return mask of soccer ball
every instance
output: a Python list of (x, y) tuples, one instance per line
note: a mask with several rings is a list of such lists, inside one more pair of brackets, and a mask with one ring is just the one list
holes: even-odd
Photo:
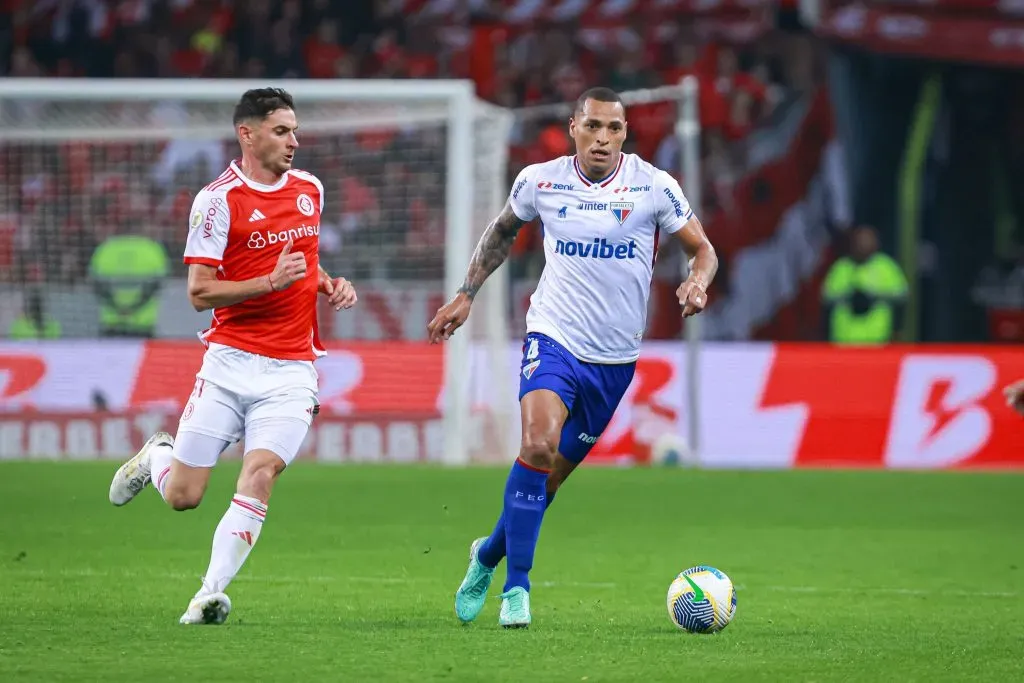
[(654, 464), (666, 466), (691, 466), (696, 464), (696, 457), (685, 438), (681, 435), (673, 431), (666, 431), (659, 435), (654, 441), (651, 447), (651, 459)]
[(736, 592), (731, 580), (722, 572), (712, 567), (700, 565), (681, 572), (670, 585), (667, 596), (667, 607), (669, 615), (675, 625), (681, 629), (691, 633), (714, 633), (722, 630), (730, 623), (735, 614), (737, 603)]

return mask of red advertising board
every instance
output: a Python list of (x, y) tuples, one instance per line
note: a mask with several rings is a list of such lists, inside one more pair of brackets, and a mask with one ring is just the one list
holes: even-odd
[[(1024, 468), (1024, 419), (1006, 407), (1001, 388), (1024, 375), (1024, 351), (1014, 346), (935, 346), (844, 349), (822, 344), (704, 344), (699, 353), (699, 458), (707, 467)], [(60, 341), (28, 344), (0, 343), (0, 458), (122, 458), (158, 428), (173, 430), (202, 358), (202, 346), (191, 342)], [(443, 356), (441, 347), (415, 343), (336, 344), (318, 364), (322, 406), (302, 456), (325, 461), (440, 461), (442, 437)], [(594, 463), (647, 462), (652, 440), (667, 430), (687, 437), (686, 368), (683, 345), (675, 342), (648, 342), (629, 391), (588, 461)], [(515, 416), (515, 376), (520, 347), (510, 343), (506, 363), (466, 363), (507, 374), (507, 390), (496, 396), (490, 376), (469, 374), (476, 418), (504, 410)], [(512, 425), (508, 454), (514, 453), (518, 425)], [(488, 429), (487, 422), (474, 418), (473, 429)]]

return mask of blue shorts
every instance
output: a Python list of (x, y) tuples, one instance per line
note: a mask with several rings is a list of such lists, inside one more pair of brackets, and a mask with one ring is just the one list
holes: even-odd
[(546, 389), (558, 394), (569, 412), (560, 437), (559, 452), (570, 461), (578, 463), (583, 460), (606, 428), (634, 376), (635, 362), (619, 364), (600, 364), (581, 361), (548, 336), (537, 333), (528, 333), (524, 345), (520, 376), (519, 400), (533, 390)]

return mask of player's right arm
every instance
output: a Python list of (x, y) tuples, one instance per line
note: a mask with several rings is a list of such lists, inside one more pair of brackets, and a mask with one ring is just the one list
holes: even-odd
[(463, 285), (457, 291), (458, 295), (463, 295), (470, 300), (474, 299), (484, 282), (507, 258), (514, 242), (521, 228), (526, 222), (518, 217), (508, 201), (501, 213), (490, 222), (474, 250)]
[(188, 273), (188, 293), (190, 302), (197, 311), (202, 311), (230, 306), (260, 295), (282, 290), (305, 277), (306, 271), (305, 257), (301, 252), (290, 253), (293, 240), (289, 240), (282, 252), (274, 269), (271, 273), (242, 281), (221, 280), (217, 278), (217, 267), (196, 263), (190, 265)]
[(475, 248), (463, 283), (452, 300), (441, 307), (427, 328), (429, 340), (433, 343), (448, 339), (468, 318), (473, 299), (487, 278), (507, 259), (513, 244), (522, 226), (537, 216), (533, 200), (535, 189), (531, 165), (520, 172), (503, 210), (488, 225)]
[(226, 192), (202, 190), (197, 195), (193, 203), (184, 257), (184, 261), (189, 267), (187, 289), (190, 303), (199, 311), (229, 306), (251, 298), (286, 288), (305, 275), (306, 267), (304, 255), (300, 252), (291, 254), (292, 240), (286, 244), (272, 272), (242, 281), (220, 280), (217, 276), (227, 244), (231, 218)]

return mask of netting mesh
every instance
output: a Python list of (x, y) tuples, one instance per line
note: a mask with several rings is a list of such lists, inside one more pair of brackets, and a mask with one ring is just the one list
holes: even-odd
[[(225, 86), (223, 101), (189, 100), (187, 83), (167, 87), (179, 91), (148, 100), (134, 94), (119, 100), (90, 95), (92, 84), (73, 84), (74, 97), (30, 98), (15, 89), (0, 100), (0, 329), (29, 331), (24, 339), (47, 337), (78, 340), (72, 345), (7, 347), (26, 371), (45, 370), (25, 399), (44, 411), (128, 420), (138, 412), (149, 421), (130, 440), (144, 440), (156, 425), (171, 429), (188, 395), (203, 350), (194, 335), (209, 325), (210, 312), (195, 313), (188, 301), (183, 256), (192, 198), (240, 154), (231, 121), (238, 93)], [(469, 155), (455, 163), (449, 156), (453, 100), (390, 93), (384, 100), (349, 97), (341, 85), (336, 99), (295, 97), (300, 146), (294, 165), (321, 178), (326, 200), (320, 226), (320, 262), (329, 271), (355, 282), (361, 305), (341, 314), (321, 308), (321, 336), (332, 350), (318, 365), (322, 411), (304, 447), (315, 457), (328, 460), (442, 460), (442, 432), (451, 429), (444, 408), (443, 348), (424, 345), (427, 322), (452, 293), (446, 285), (446, 248), (457, 232), (468, 247), (454, 277), (462, 278), (469, 250), (505, 199), (509, 112), (474, 102)], [(480, 374), (502, 367), (507, 351), (506, 320), (510, 303), (500, 280), (489, 286), (464, 333), (475, 341), (458, 363), (467, 387), (488, 389), (470, 399), (470, 449), (475, 459), (502, 458), (503, 421), (493, 416), (496, 393), (506, 394), (503, 372), (493, 382)], [(119, 290), (125, 310), (141, 310), (148, 299), (155, 308), (151, 325), (114, 344), (92, 340), (126, 333), (109, 329), (110, 290)], [(97, 256), (104, 244), (123, 234), (138, 240), (138, 251), (113, 262)], [(454, 189), (457, 203), (468, 210), (468, 224), (448, 220)], [(109, 447), (121, 457), (131, 442)], [(31, 452), (35, 446), (18, 442), (16, 450)], [(140, 343), (151, 336), (160, 344)]]
[[(182, 261), (189, 207), (196, 191), (217, 177), (239, 151), (231, 123), (234, 93), (226, 93), (224, 102), (162, 101), (155, 102), (7, 100), (0, 107), (0, 276), (9, 302), (0, 317), (16, 316), (20, 297), (29, 291), (41, 293), (46, 311), (61, 320), (63, 337), (90, 337), (103, 334), (90, 282), (98, 275), (89, 263), (98, 246), (116, 234), (143, 236), (162, 246), (166, 254), (165, 274), (158, 293), (161, 307), (155, 337), (191, 337), (202, 322), (187, 306)], [(447, 102), (420, 101), (407, 103), (315, 101), (297, 103), (300, 145), (295, 166), (319, 175), (325, 187), (326, 204), (321, 224), (321, 256), (324, 267), (360, 283), (373, 307), (353, 312), (351, 325), (327, 326), (327, 336), (360, 339), (422, 339), (428, 317), (443, 296), (447, 169)], [(495, 192), (505, 181), (500, 120), (481, 109), (473, 127), (480, 152), (474, 159), (473, 224), (482, 225), (501, 203)]]

